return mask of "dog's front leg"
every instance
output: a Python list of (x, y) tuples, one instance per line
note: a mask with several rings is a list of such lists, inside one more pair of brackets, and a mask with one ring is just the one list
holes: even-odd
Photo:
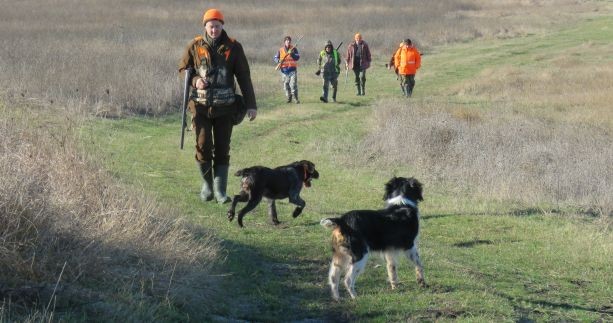
[(238, 202), (247, 202), (249, 199), (248, 193), (244, 191), (241, 190), (237, 196), (236, 194), (233, 198), (231, 206), (227, 213), (228, 220), (231, 221), (234, 219), (235, 213), (235, 209)]
[(263, 197), (260, 193), (260, 195), (254, 195), (252, 194), (247, 204), (244, 208), (239, 211), (237, 221), (240, 227), (243, 227), (243, 217), (249, 212), (255, 208), (261, 201)]
[(289, 202), (293, 204), (297, 205), (291, 216), (295, 218), (301, 214), (303, 210), (306, 205), (306, 202), (300, 198), (300, 197), (297, 192), (296, 194), (291, 194), (289, 197)]
[(278, 225), (280, 223), (277, 217), (277, 213), (275, 200), (273, 199), (268, 199), (269, 208), (268, 212), (270, 217), (271, 217), (272, 222), (274, 225)]

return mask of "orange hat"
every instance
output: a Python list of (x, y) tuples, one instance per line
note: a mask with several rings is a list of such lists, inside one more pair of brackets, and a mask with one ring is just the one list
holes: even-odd
[(224, 24), (224, 17), (222, 13), (217, 9), (209, 9), (204, 13), (202, 21), (204, 26), (208, 21), (214, 20), (217, 20)]

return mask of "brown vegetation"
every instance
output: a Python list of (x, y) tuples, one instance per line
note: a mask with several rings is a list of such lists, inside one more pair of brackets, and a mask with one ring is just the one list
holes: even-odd
[(613, 69), (580, 63), (576, 68), (562, 70), (550, 69), (546, 72), (537, 70), (503, 67), (483, 72), (480, 76), (453, 91), (460, 96), (472, 100), (485, 99), (482, 106), (435, 101), (431, 99), (406, 101), (385, 100), (378, 103), (374, 113), (376, 124), (374, 132), (360, 145), (360, 151), (368, 151), (363, 161), (384, 163), (389, 166), (408, 165), (427, 181), (441, 182), (464, 199), (476, 193), (484, 198), (517, 201), (525, 206), (546, 205), (555, 209), (566, 207), (586, 213), (608, 216), (613, 215), (613, 176), (611, 134), (613, 115), (609, 105), (613, 100)]
[[(208, 233), (184, 220), (175, 212), (161, 206), (143, 193), (121, 187), (81, 150), (73, 133), (80, 121), (64, 111), (53, 110), (58, 117), (44, 121), (32, 116), (42, 107), (22, 102), (17, 109), (11, 110), (0, 104), (0, 226), (0, 313), (12, 313), (14, 319), (26, 314), (37, 316), (78, 309), (98, 318), (130, 320), (152, 320), (161, 315), (156, 308), (162, 304), (184, 307), (193, 313), (206, 305), (206, 297), (211, 291), (209, 284), (213, 282), (207, 275), (211, 265), (218, 261), (218, 246)], [(142, 300), (141, 308), (133, 302), (136, 297)], [(133, 296), (121, 301), (121, 294)]]
[[(238, 0), (203, 2), (58, 0), (54, 1), (2, 1), (0, 7), (0, 95), (0, 299), (12, 301), (0, 304), (0, 322), (5, 313), (29, 314), (33, 320), (54, 314), (53, 309), (76, 308), (95, 318), (111, 320), (153, 320), (160, 317), (163, 305), (186, 307), (188, 313), (204, 314), (209, 288), (208, 267), (218, 260), (219, 247), (209, 234), (181, 219), (180, 215), (157, 204), (152, 197), (120, 186), (95, 161), (96, 156), (84, 154), (74, 133), (82, 121), (79, 110), (103, 116), (120, 116), (127, 113), (160, 114), (178, 111), (181, 84), (176, 72), (177, 61), (188, 40), (201, 32), (200, 19), (204, 4), (225, 11), (228, 33), (242, 43), (251, 62), (258, 99), (271, 93), (270, 61), (285, 34), (305, 34), (301, 48), (306, 65), (327, 39), (347, 43), (358, 30), (370, 44), (376, 60), (382, 64), (401, 39), (409, 36), (427, 53), (434, 45), (490, 37), (505, 38), (539, 32), (553, 23), (567, 23), (601, 7), (601, 2), (505, 0), (383, 1), (246, 1)], [(598, 77), (574, 69), (570, 75), (561, 70), (532, 74), (510, 67), (483, 71), (480, 80), (450, 90), (456, 95), (494, 101), (487, 110), (434, 101), (414, 101), (410, 110), (397, 100), (380, 101), (375, 109), (376, 131), (363, 142), (359, 153), (382, 165), (407, 165), (416, 170), (413, 174), (424, 181), (451, 184), (463, 199), (467, 189), (491, 198), (511, 199), (532, 204), (557, 203), (599, 214), (610, 214), (613, 204), (610, 133), (611, 68), (592, 70)], [(570, 76), (586, 84), (587, 92), (572, 94)], [(524, 109), (528, 101), (544, 107), (540, 110)], [(52, 110), (55, 117), (44, 121), (35, 116), (46, 118)], [(510, 87), (502, 86), (511, 78), (516, 82)], [(573, 107), (588, 107), (581, 113)], [(69, 112), (56, 107), (71, 107)]]
[[(237, 0), (202, 2), (133, 1), (59, 0), (42, 2), (18, 1), (4, 1), (0, 5), (0, 86), (14, 96), (33, 97), (64, 104), (74, 102), (99, 115), (114, 116), (129, 113), (161, 114), (176, 111), (180, 100), (180, 83), (176, 71), (177, 61), (188, 41), (201, 32), (200, 21), (205, 5), (222, 9), (226, 18), (228, 33), (243, 43), (248, 57), (252, 62), (272, 65), (272, 57), (280, 45), (283, 34), (304, 35), (300, 48), (303, 54), (302, 64), (310, 64), (326, 40), (349, 43), (355, 32), (361, 32), (370, 44), (376, 61), (387, 61), (389, 53), (404, 38), (411, 37), (426, 53), (433, 45), (489, 37), (509, 37), (539, 32), (553, 23), (568, 23), (598, 9), (602, 4), (597, 2), (516, 0), (498, 1), (471, 0), (419, 1), (386, 0), (375, 3), (371, 1), (241, 1)], [(255, 81), (257, 97), (267, 92), (271, 82)]]

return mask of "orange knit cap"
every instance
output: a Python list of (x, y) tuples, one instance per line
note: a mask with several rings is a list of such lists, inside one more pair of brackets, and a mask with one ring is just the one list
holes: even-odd
[(217, 20), (224, 24), (224, 17), (222, 13), (217, 9), (209, 9), (204, 13), (202, 21), (204, 26), (208, 21), (214, 20)]

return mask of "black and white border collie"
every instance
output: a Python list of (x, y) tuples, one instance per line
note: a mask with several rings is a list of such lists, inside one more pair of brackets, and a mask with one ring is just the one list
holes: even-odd
[(387, 264), (387, 272), (392, 289), (396, 288), (398, 284), (396, 269), (396, 255), (400, 252), (404, 253), (415, 265), (417, 283), (425, 288), (424, 274), (417, 247), (417, 240), (419, 228), (419, 221), (418, 202), (423, 200), (422, 191), (422, 184), (414, 178), (394, 177), (386, 183), (384, 198), (387, 208), (379, 210), (355, 210), (346, 213), (339, 218), (327, 218), (321, 220), (320, 225), (333, 229), (332, 240), (333, 256), (329, 273), (329, 282), (334, 300), (339, 300), (339, 284), (341, 271), (345, 270), (344, 285), (352, 299), (357, 297), (354, 286), (357, 278), (363, 271), (370, 252), (375, 251), (384, 253)]

